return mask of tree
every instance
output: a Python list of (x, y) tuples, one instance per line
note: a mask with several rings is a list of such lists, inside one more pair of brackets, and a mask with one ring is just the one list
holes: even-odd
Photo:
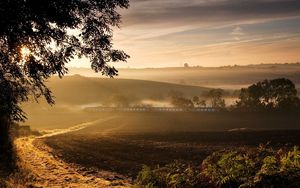
[(225, 90), (219, 89), (213, 89), (209, 91), (205, 94), (205, 97), (209, 99), (211, 104), (211, 107), (216, 108), (225, 108), (225, 100), (223, 99), (224, 91)]
[(193, 102), (189, 99), (182, 97), (176, 97), (172, 98), (172, 104), (177, 107), (184, 108), (193, 108), (194, 106)]
[(174, 92), (170, 94), (172, 106), (173, 105), (177, 107), (184, 108), (192, 108), (194, 107), (194, 103), (189, 99), (184, 97), (182, 93), (178, 92)]
[(206, 107), (206, 101), (204, 99), (200, 99), (198, 96), (194, 96), (192, 100), (194, 104), (194, 106), (201, 107)]
[(252, 85), (247, 88), (242, 88), (239, 99), (236, 106), (240, 109), (243, 109), (247, 111), (275, 110), (294, 110), (300, 107), (300, 100), (297, 94), (297, 90), (294, 84), (291, 80), (283, 78), (271, 80), (265, 80)]
[(117, 70), (108, 63), (112, 62), (125, 61), (129, 56), (122, 51), (113, 49), (112, 42), (113, 28), (119, 26), (121, 18), (116, 9), (129, 7), (129, 0), (70, 0), (66, 1), (58, 0), (45, 0), (42, 2), (35, 0), (1, 0), (0, 5), (0, 84), (1, 89), (0, 98), (0, 113), (1, 117), (0, 128), (0, 157), (3, 157), (10, 144), (8, 129), (11, 121), (23, 121), (26, 117), (19, 105), (22, 102), (29, 100), (30, 95), (36, 100), (43, 96), (49, 104), (54, 104), (52, 93), (44, 84), (47, 79), (52, 75), (64, 76), (68, 71), (65, 65), (76, 56), (80, 57), (85, 56), (90, 60), (91, 68), (95, 71), (111, 77), (117, 75)]

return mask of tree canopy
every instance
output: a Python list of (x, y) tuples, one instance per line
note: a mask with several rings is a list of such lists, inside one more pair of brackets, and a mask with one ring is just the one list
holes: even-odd
[(280, 78), (279, 79), (269, 80), (265, 80), (252, 85), (247, 88), (242, 88), (239, 99), (237, 103), (237, 107), (243, 109), (250, 111), (273, 110), (294, 110), (300, 108), (300, 100), (297, 94), (297, 90), (294, 83), (290, 79)]
[(210, 90), (206, 93), (203, 95), (210, 100), (211, 106), (211, 107), (216, 108), (225, 108), (226, 104), (225, 105), (225, 100), (223, 98), (224, 94), (224, 90), (222, 89), (212, 89)]
[(67, 73), (66, 65), (70, 60), (76, 56), (81, 57), (83, 56), (89, 59), (93, 70), (107, 76), (113, 76), (117, 75), (117, 70), (109, 62), (125, 61), (129, 57), (125, 52), (114, 49), (112, 43), (113, 29), (120, 26), (121, 17), (117, 10), (121, 8), (129, 8), (129, 0), (43, 0), (42, 2), (37, 0), (0, 0), (0, 85), (1, 89), (0, 98), (0, 114), (9, 116), (10, 120), (22, 120), (26, 117), (19, 106), (20, 102), (27, 101), (30, 95), (37, 99), (44, 96), (48, 103), (54, 103), (53, 97), (50, 90), (45, 86), (45, 82), (50, 76), (55, 74), (61, 77)]

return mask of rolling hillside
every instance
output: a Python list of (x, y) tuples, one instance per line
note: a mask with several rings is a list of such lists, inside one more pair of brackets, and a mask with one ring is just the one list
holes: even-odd
[(168, 96), (170, 92), (175, 91), (181, 92), (187, 96), (191, 96), (200, 95), (204, 91), (208, 90), (208, 88), (199, 87), (182, 85), (159, 82), (137, 80), (119, 79), (110, 79), (92, 78), (77, 75), (73, 76), (68, 76), (61, 79), (55, 77), (51, 79), (47, 85), (51, 88), (58, 104), (79, 105), (85, 105), (89, 104), (100, 103), (104, 100), (106, 100), (112, 96), (117, 95), (125, 96), (132, 101), (136, 101), (148, 99), (151, 100), (160, 100), (164, 99)]
[(38, 104), (33, 101), (23, 104), (23, 107), (28, 116), (28, 120), (24, 123), (30, 125), (34, 128), (39, 129), (49, 129), (73, 126), (75, 124), (91, 121), (95, 120), (99, 118), (99, 114), (82, 111), (86, 107), (99, 106), (108, 101), (115, 96), (123, 96), (131, 103), (136, 104), (140, 104), (142, 101), (159, 102), (166, 100), (170, 92), (174, 91), (181, 92), (187, 96), (199, 95), (204, 91), (209, 90), (207, 88), (166, 83), (159, 82), (135, 80), (121, 79), (112, 79), (92, 78), (77, 75), (73, 76), (67, 76), (62, 79), (55, 77), (51, 78), (47, 84), (54, 93), (56, 105), (50, 106), (42, 99)]
[[(300, 63), (296, 63), (292, 64), (263, 64), (259, 65), (237, 66), (215, 67), (192, 67), (186, 68), (182, 67), (172, 68), (159, 68), (137, 69), (119, 69), (119, 78), (158, 81), (160, 82), (177, 83), (189, 85), (211, 87), (215, 87), (227, 89), (239, 89), (246, 86), (265, 79), (271, 79), (283, 77), (291, 79), (297, 86), (299, 89), (300, 85)], [(91, 71), (90, 69), (78, 68), (71, 68), (70, 71), (71, 74), (79, 74), (87, 76), (99, 76)]]

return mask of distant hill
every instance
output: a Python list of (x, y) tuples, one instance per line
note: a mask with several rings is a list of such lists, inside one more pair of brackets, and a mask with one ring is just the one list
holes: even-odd
[(148, 99), (151, 100), (163, 100), (167, 98), (170, 93), (174, 91), (183, 93), (186, 96), (191, 96), (200, 95), (203, 91), (207, 91), (208, 88), (193, 86), (188, 86), (184, 85), (159, 82), (138, 80), (120, 79), (116, 79), (92, 78), (77, 75), (73, 76), (68, 76), (61, 79), (57, 77), (52, 78), (47, 84), (51, 89), (56, 98), (56, 102), (59, 104), (77, 105), (81, 105), (93, 103), (98, 103), (102, 101), (102, 100), (106, 100), (110, 97), (115, 95), (120, 96), (124, 96), (132, 101), (136, 101)]
[[(187, 68), (171, 68), (149, 69), (120, 69), (120, 77), (113, 79), (78, 76), (80, 75), (67, 76), (62, 79), (55, 77), (51, 78), (46, 84), (52, 89), (56, 103), (54, 106), (50, 106), (42, 100), (39, 104), (33, 102), (29, 102), (23, 105), (25, 111), (28, 115), (28, 121), (24, 124), (28, 124), (35, 128), (41, 129), (48, 128), (57, 128), (73, 126), (75, 124), (95, 120), (99, 118), (99, 113), (87, 113), (81, 110), (87, 107), (98, 106), (115, 96), (123, 96), (133, 103), (147, 102), (151, 103), (164, 101), (159, 106), (169, 105), (165, 102), (169, 94), (174, 91), (181, 92), (188, 97), (199, 95), (203, 92), (209, 89), (206, 87), (200, 87), (201, 85), (205, 86), (227, 88), (234, 88), (239, 89), (243, 86), (245, 86), (267, 78), (287, 77), (291, 79), (300, 87), (300, 64), (289, 64), (287, 65), (260, 65), (240, 67), (206, 68), (197, 67)], [(92, 73), (89, 69), (71, 69), (71, 73), (78, 73), (89, 76), (100, 76)], [(123, 78), (133, 78), (131, 79), (121, 79)]]
[[(172, 68), (158, 68), (136, 69), (119, 69), (119, 74), (118, 78), (127, 79), (147, 80), (171, 83), (210, 87), (216, 87), (234, 89), (239, 89), (246, 86), (261, 80), (268, 79), (272, 79), (282, 77), (288, 78), (292, 80), (300, 88), (300, 63), (295, 63), (293, 64), (266, 64), (242, 66), (209, 67), (192, 67), (186, 68), (182, 67)], [(70, 74), (79, 74), (87, 76), (97, 77), (100, 75), (93, 73), (90, 69), (82, 68), (70, 68)]]
[(24, 123), (32, 126), (35, 129), (42, 129), (68, 127), (76, 124), (95, 120), (99, 118), (99, 113), (93, 113), (82, 111), (86, 107), (100, 106), (101, 105), (115, 96), (122, 96), (132, 103), (140, 103), (145, 100), (151, 103), (165, 101), (170, 93), (174, 91), (181, 92), (186, 96), (190, 96), (201, 95), (202, 92), (209, 90), (206, 88), (200, 87), (149, 81), (122, 79), (112, 79), (92, 78), (76, 75), (74, 76), (67, 76), (62, 79), (55, 77), (51, 78), (47, 83), (53, 92), (56, 104), (53, 106), (49, 106), (45, 101), (41, 100), (37, 105), (34, 101), (23, 104), (23, 108), (27, 114), (29, 119)]

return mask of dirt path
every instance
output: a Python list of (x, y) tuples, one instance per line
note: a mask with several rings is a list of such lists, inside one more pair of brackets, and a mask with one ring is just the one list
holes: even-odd
[[(68, 129), (50, 131), (46, 134), (40, 137), (30, 137), (17, 139), (15, 142), (18, 153), (20, 157), (21, 164), (33, 174), (35, 180), (33, 186), (36, 187), (78, 187), (82, 188), (89, 187), (131, 187), (128, 183), (120, 181), (116, 182), (108, 181), (107, 180), (95, 177), (93, 175), (81, 172), (79, 173), (77, 169), (66, 163), (56, 158), (50, 154), (51, 148), (44, 145), (38, 147), (37, 148), (33, 141), (38, 141), (38, 139), (49, 137), (56, 135), (63, 134), (70, 132), (77, 131), (99, 122), (108, 120), (110, 119), (106, 119), (93, 122), (85, 123), (72, 127)], [(37, 143), (42, 144), (42, 141)]]

